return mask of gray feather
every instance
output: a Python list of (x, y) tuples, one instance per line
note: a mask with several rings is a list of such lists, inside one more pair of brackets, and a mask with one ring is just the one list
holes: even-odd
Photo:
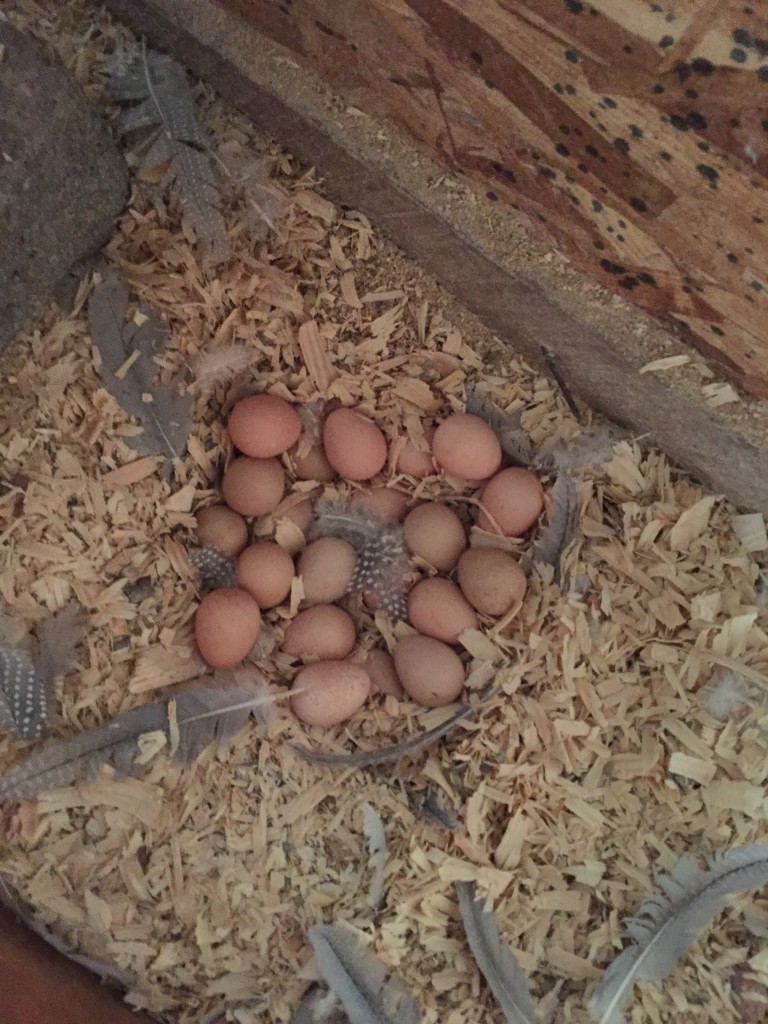
[[(162, 731), (169, 735), (169, 700), (162, 700), (128, 710), (109, 722), (63, 740), (53, 740), (0, 778), (0, 803), (14, 802), (48, 790), (92, 777), (104, 764), (111, 763), (120, 775), (129, 772), (139, 748), (139, 738), (151, 732)], [(241, 684), (223, 685), (219, 682), (192, 685), (175, 694), (175, 712), (179, 738), (176, 760), (189, 764), (212, 740), (230, 737), (244, 725), (252, 711), (259, 705), (274, 699), (263, 692), (257, 679)]]
[[(141, 454), (149, 455), (164, 452), (174, 458), (182, 456), (185, 450), (191, 422), (192, 396), (179, 391), (180, 380), (177, 376), (166, 384), (154, 384), (157, 368), (154, 358), (164, 352), (169, 338), (168, 329), (158, 314), (143, 301), (139, 307), (144, 319), (139, 327), (125, 321), (129, 295), (128, 285), (114, 277), (108, 277), (94, 289), (89, 300), (88, 313), (91, 338), (101, 357), (100, 375), (105, 387), (126, 413), (139, 421), (143, 429), (139, 436), (125, 439), (128, 444)], [(138, 356), (122, 378), (115, 375), (129, 357), (138, 352)], [(151, 395), (152, 401), (145, 401), (146, 394)]]
[(768, 844), (752, 844), (708, 858), (707, 871), (700, 871), (686, 857), (677, 862), (670, 875), (658, 879), (662, 892), (652, 894), (641, 906), (634, 917), (625, 922), (625, 931), (633, 942), (610, 965), (588, 1004), (590, 1015), (601, 1024), (623, 1024), (625, 1007), (636, 981), (659, 981), (665, 978), (696, 939), (699, 933), (727, 904), (729, 896), (768, 883)]
[(482, 902), (476, 899), (474, 884), (470, 882), (457, 882), (456, 887), (461, 915), (469, 946), (479, 968), (498, 1003), (508, 1024), (536, 1024), (536, 1012), (525, 975), (509, 948), (502, 942), (494, 916), (483, 908)]
[(553, 565), (555, 569), (555, 581), (559, 583), (561, 557), (573, 538), (578, 515), (578, 499), (574, 480), (568, 471), (561, 471), (556, 480), (552, 492), (552, 503), (549, 523), (535, 543), (532, 558), (535, 563)]
[(534, 448), (529, 436), (522, 426), (520, 410), (509, 414), (495, 404), (487, 393), (478, 387), (468, 392), (466, 403), (466, 411), (483, 419), (491, 428), (499, 439), (507, 464), (530, 467), (534, 458)]
[(348, 1015), (350, 1024), (418, 1024), (421, 1016), (416, 1000), (410, 995), (399, 977), (387, 974), (387, 967), (359, 943), (352, 932), (340, 925), (315, 926), (308, 934), (314, 950), (317, 965), (332, 992), (340, 999)]

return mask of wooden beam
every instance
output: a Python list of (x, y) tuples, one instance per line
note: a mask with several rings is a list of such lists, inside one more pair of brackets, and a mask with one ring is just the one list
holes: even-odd
[(212, 84), (224, 98), (244, 111), (264, 132), (280, 141), (304, 162), (316, 166), (326, 180), (329, 191), (339, 202), (360, 209), (503, 339), (541, 366), (541, 345), (549, 347), (572, 391), (598, 411), (651, 439), (715, 491), (724, 493), (740, 506), (768, 513), (768, 455), (683, 395), (668, 389), (650, 374), (638, 375), (637, 368), (617, 352), (611, 340), (571, 315), (537, 284), (498, 265), (442, 218), (404, 191), (387, 171), (355, 154), (322, 124), (314, 123), (290, 102), (263, 83), (264, 69), (256, 35), (234, 16), (202, 0), (107, 0), (107, 7), (153, 46), (168, 50), (198, 76)]

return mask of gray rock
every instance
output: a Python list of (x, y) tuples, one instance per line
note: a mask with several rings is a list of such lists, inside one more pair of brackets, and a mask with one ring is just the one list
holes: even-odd
[(86, 98), (73, 76), (51, 56), (42, 44), (0, 20), (0, 242), (0, 352), (4, 349), (35, 313), (37, 305), (61, 289), (74, 266), (98, 251), (109, 239), (128, 194), (128, 169), (98, 112)]

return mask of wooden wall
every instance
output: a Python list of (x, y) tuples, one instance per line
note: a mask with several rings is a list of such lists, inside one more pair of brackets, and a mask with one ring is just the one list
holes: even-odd
[(726, 375), (747, 392), (768, 398), (768, 242), (768, 3), (725, 0), (592, 0), (338, 0), (214, 0), (218, 5), (235, 11), (322, 76), (350, 104), (398, 127), (408, 139), (447, 168), (482, 182), (488, 196), (513, 207), (527, 228), (567, 255), (575, 266), (659, 319), (720, 365)]

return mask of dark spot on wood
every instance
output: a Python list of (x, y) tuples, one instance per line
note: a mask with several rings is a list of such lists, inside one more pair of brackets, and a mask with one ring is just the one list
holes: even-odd
[(598, 213), (602, 212), (603, 208), (603, 204), (597, 199), (593, 199), (592, 203), (592, 207), (594, 212)]
[(568, 148), (564, 144), (559, 142), (555, 147), (556, 152), (560, 155), (566, 157), (570, 155)]
[(630, 147), (629, 143), (623, 138), (618, 137), (614, 139), (613, 144), (616, 149), (625, 154), (629, 153)]
[(602, 99), (603, 104), (610, 109), (614, 109), (618, 106), (615, 100), (608, 96), (604, 96)]
[(656, 94), (661, 94), (665, 92), (665, 88), (661, 85), (657, 84), (653, 86), (653, 90), (652, 91)]
[(498, 199), (498, 195), (494, 192), (489, 190), (486, 194), (486, 195), (489, 200), (495, 201)]
[(757, 215), (753, 215), (752, 218), (752, 222), (758, 224), (763, 224), (765, 219)]
[(584, 163), (579, 163), (577, 166), (578, 170), (582, 172), (583, 173), (589, 173), (589, 169), (587, 165)]
[(768, 65), (762, 65), (758, 70), (758, 77), (763, 81), (768, 81)]
[(637, 197), (630, 197), (630, 205), (637, 211), (643, 213), (647, 212), (647, 205), (641, 198)]
[(565, 88), (566, 94), (571, 96), (576, 95), (577, 90), (574, 86), (570, 84), (566, 84)]
[(570, 134), (570, 127), (564, 124), (560, 124), (559, 127), (560, 132), (566, 135)]
[(562, 95), (563, 91), (563, 87), (561, 84), (557, 83), (554, 87), (555, 92), (559, 94), (560, 95)]
[(621, 228), (626, 228), (626, 223), (623, 219), (619, 218), (618, 221), (618, 226)]
[(729, 120), (729, 126), (733, 129), (741, 127), (741, 123), (739, 119), (734, 117)]
[(760, 57), (764, 57), (768, 56), (768, 40), (764, 39), (754, 38), (754, 47), (756, 51)]
[(682, 84), (692, 73), (690, 66), (686, 63), (682, 61), (678, 61), (674, 66), (673, 70)]
[(761, 123), (761, 128), (762, 126), (763, 131), (768, 132), (768, 119), (763, 119)]
[(346, 43), (346, 37), (327, 26), (318, 20), (316, 20), (315, 24), (319, 31), (328, 36), (337, 39)]
[(661, 151), (659, 155), (664, 161), (671, 162), (673, 158), (669, 152), (665, 151)]
[(574, 205), (579, 206), (580, 204), (580, 200), (578, 197), (571, 193), (569, 193), (569, 198), (570, 200)]
[(515, 173), (511, 169), (507, 168), (502, 168), (502, 174), (506, 179), (512, 183), (516, 183), (517, 179)]
[(599, 240), (593, 243), (594, 247), (599, 250), (601, 251), (605, 249), (605, 245), (606, 244)]
[(715, 68), (714, 64), (706, 58), (698, 57), (691, 62), (691, 67), (693, 71), (706, 77), (710, 76), (714, 72)]
[(644, 132), (639, 126), (634, 124), (629, 125), (630, 132), (633, 138), (643, 138)]
[(711, 325), (712, 332), (718, 336), (723, 337), (725, 334), (724, 330), (717, 325)]
[(752, 280), (749, 285), (751, 289), (758, 292), (762, 292), (764, 290), (763, 286), (760, 282), (756, 280)]
[(735, 63), (742, 64), (746, 62), (747, 56), (745, 50), (739, 47), (734, 47), (730, 52), (729, 56)]
[(606, 272), (614, 275), (623, 274), (626, 272), (626, 267), (612, 262), (606, 259), (602, 259), (599, 264)]
[(495, 85), (492, 80), (488, 79), (485, 79), (484, 82), (485, 86), (489, 89), (495, 89)]
[(621, 287), (625, 289), (630, 290), (634, 289), (639, 283), (636, 277), (628, 275), (627, 276), (620, 278), (617, 283)]
[(750, 32), (742, 28), (733, 29), (732, 36), (734, 42), (741, 46), (748, 48), (752, 48), (754, 44), (753, 38)]
[(578, 56), (574, 51), (569, 49), (565, 51), (565, 57), (570, 63), (574, 64), (578, 63)]
[(657, 282), (655, 278), (650, 273), (644, 272), (639, 272), (637, 275), (639, 281), (650, 286), (657, 287)]
[(697, 148), (703, 152), (707, 152), (710, 150), (710, 146), (704, 141), (699, 141), (697, 144)]
[(739, 262), (738, 258), (735, 253), (729, 252), (726, 257), (730, 263), (735, 264)]
[(686, 117), (684, 118), (677, 114), (671, 114), (669, 120), (673, 127), (680, 131), (687, 132), (690, 126)]
[(555, 171), (551, 168), (543, 165), (540, 169), (540, 173), (548, 180), (554, 180), (557, 176)]
[(632, 46), (626, 43), (623, 47), (623, 52), (627, 54), (631, 54), (633, 51)]
[(582, 13), (584, 9), (584, 4), (579, 0), (564, 0), (566, 8), (575, 15), (578, 15)]
[(587, 154), (595, 158), (599, 156), (599, 152), (592, 144), (588, 144), (584, 147)]
[(664, 35), (660, 40), (658, 44), (660, 48), (665, 49), (669, 48), (673, 45), (675, 41), (673, 36), (668, 35)]
[(702, 164), (697, 164), (696, 169), (707, 182), (714, 186), (718, 185), (719, 178), (719, 174), (717, 170), (710, 165)]
[(686, 97), (692, 100), (698, 99), (699, 95), (696, 89), (688, 88), (685, 92)]
[(471, 51), (470, 54), (471, 59), (478, 65), (482, 65), (483, 61), (481, 54), (476, 51)]
[(616, 236), (616, 240), (621, 243), (625, 243), (625, 236), (622, 234), (617, 234)]

